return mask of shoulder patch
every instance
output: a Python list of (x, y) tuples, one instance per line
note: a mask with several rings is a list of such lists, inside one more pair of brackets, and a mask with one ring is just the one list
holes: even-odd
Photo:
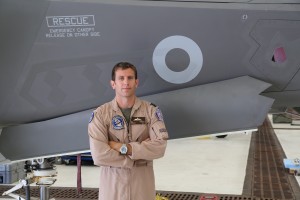
[(89, 122), (90, 123), (91, 123), (94, 117), (94, 113), (93, 111), (90, 117)]
[(156, 113), (155, 111), (156, 116), (159, 121), (163, 121), (163, 116), (161, 111), (157, 106)]

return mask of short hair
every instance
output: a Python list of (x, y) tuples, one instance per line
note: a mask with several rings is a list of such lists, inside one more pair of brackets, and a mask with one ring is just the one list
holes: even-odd
[(120, 62), (118, 63), (113, 67), (112, 72), (111, 80), (115, 81), (115, 72), (119, 69), (125, 70), (126, 69), (132, 69), (134, 71), (135, 75), (135, 79), (137, 79), (137, 71), (136, 67), (132, 64), (128, 62)]

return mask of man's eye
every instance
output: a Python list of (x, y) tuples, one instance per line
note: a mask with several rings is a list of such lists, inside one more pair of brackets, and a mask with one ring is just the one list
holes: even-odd
[(122, 81), (123, 79), (124, 81), (124, 77), (119, 77), (118, 79)]

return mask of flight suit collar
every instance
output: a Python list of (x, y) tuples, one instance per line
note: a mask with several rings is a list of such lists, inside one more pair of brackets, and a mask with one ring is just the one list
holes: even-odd
[[(140, 107), (141, 105), (141, 100), (137, 97), (136, 96), (135, 102), (132, 108), (132, 112), (133, 111), (132, 113)], [(120, 109), (117, 103), (117, 101), (115, 97), (112, 101), (112, 107), (115, 112), (119, 111)]]

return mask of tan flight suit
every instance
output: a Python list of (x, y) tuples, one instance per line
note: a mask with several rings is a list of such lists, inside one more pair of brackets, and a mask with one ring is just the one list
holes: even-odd
[[(153, 160), (161, 157), (164, 155), (167, 143), (168, 134), (160, 111), (157, 107), (150, 103), (136, 98), (135, 103), (132, 109), (131, 114), (130, 122), (128, 127), (124, 117), (115, 99), (97, 108), (94, 112), (88, 127), (88, 131), (90, 140), (90, 146), (94, 164), (100, 166), (100, 176), (99, 199), (102, 200), (155, 200), (155, 182), (153, 168)], [(114, 141), (122, 143), (129, 143), (132, 147), (132, 155), (122, 155), (115, 150), (111, 149), (107, 142)]]

